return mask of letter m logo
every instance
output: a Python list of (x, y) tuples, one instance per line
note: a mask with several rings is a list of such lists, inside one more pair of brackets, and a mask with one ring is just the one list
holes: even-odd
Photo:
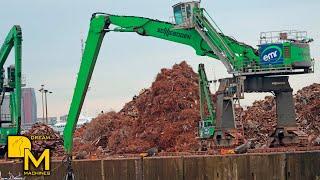
[(24, 149), (24, 170), (27, 171), (30, 169), (29, 166), (30, 165), (29, 160), (31, 160), (31, 161), (36, 168), (38, 168), (42, 161), (44, 160), (44, 170), (49, 171), (50, 169), (50, 154), (49, 149), (45, 149), (41, 155), (38, 159), (35, 158), (31, 152), (30, 149)]

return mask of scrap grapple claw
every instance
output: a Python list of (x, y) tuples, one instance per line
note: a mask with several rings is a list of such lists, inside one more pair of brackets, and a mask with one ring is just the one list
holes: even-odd
[(68, 155), (64, 161), (65, 164), (67, 168), (67, 172), (65, 178), (65, 180), (74, 180), (75, 178), (73, 171), (72, 164), (72, 156), (70, 155)]

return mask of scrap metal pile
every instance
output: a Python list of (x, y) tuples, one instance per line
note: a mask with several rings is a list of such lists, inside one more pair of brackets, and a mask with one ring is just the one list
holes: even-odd
[[(110, 112), (100, 115), (90, 123), (75, 131), (74, 142), (74, 155), (80, 159), (85, 158), (104, 157), (119, 154), (134, 154), (145, 152), (151, 148), (156, 151), (173, 152), (183, 152), (198, 151), (201, 147), (197, 135), (197, 129), (199, 118), (198, 76), (186, 62), (174, 65), (172, 69), (162, 69), (149, 89), (144, 89), (121, 109), (119, 112)], [(245, 109), (240, 107), (236, 109), (237, 118), (240, 118), (243, 123), (245, 135), (245, 139), (253, 139), (255, 148), (267, 147), (268, 136), (273, 132), (276, 125), (275, 117), (275, 102), (273, 96), (267, 96), (264, 100), (256, 101), (250, 106)], [(319, 145), (320, 141), (320, 84), (314, 84), (298, 91), (295, 97), (295, 102), (297, 117), (297, 123), (300, 129), (309, 135), (309, 145)], [(53, 133), (57, 140), (52, 142), (37, 142), (34, 146), (42, 148), (50, 148), (54, 149), (54, 154), (63, 155), (62, 141), (57, 134), (42, 125), (34, 126), (27, 134), (42, 133), (47, 135)]]
[(84, 128), (85, 130), (80, 129), (83, 133), (76, 133), (81, 136), (76, 137), (75, 146), (75, 151), (87, 151), (94, 145), (95, 155), (106, 154), (140, 153), (154, 147), (161, 151), (170, 152), (197, 151), (199, 148), (199, 144), (196, 138), (197, 133), (196, 128), (199, 118), (198, 76), (186, 62), (174, 65), (172, 69), (162, 69), (149, 89), (144, 89), (128, 103), (118, 112), (111, 112), (100, 115)]
[(44, 124), (38, 123), (37, 123), (33, 125), (31, 129), (24, 134), (23, 135), (27, 137), (31, 140), (32, 146), (32, 151), (38, 154), (41, 154), (44, 150), (45, 149), (50, 149), (52, 153), (51, 152), (52, 157), (60, 157), (64, 156), (63, 141), (63, 140), (59, 133), (54, 131), (52, 128)]
[[(197, 127), (199, 118), (198, 76), (186, 62), (181, 63), (174, 65), (172, 69), (162, 69), (149, 89), (142, 90), (139, 95), (134, 97), (132, 101), (126, 104), (118, 113), (114, 112), (110, 112), (99, 116), (86, 126), (78, 131), (75, 143), (75, 151), (86, 151), (82, 154), (108, 155), (127, 153), (136, 153), (145, 152), (148, 148), (157, 147), (159, 151), (172, 152), (178, 152), (197, 151), (201, 148), (197, 136)], [(268, 96), (263, 100), (254, 102), (253, 105), (245, 109), (237, 108), (237, 118), (240, 118), (244, 126), (245, 138), (254, 140), (255, 148), (267, 147), (268, 138), (276, 126), (275, 103), (273, 96)], [(317, 125), (320, 121), (319, 107), (320, 105), (320, 84), (314, 84), (301, 90), (295, 95), (297, 118), (297, 122), (300, 128), (309, 135), (310, 145), (316, 145), (320, 138), (320, 129)]]
[[(255, 101), (252, 106), (247, 107), (246, 110), (238, 109), (237, 113), (239, 118), (242, 120), (244, 127), (244, 131), (246, 139), (252, 139), (255, 145), (255, 148), (267, 147), (268, 143), (269, 137), (275, 129), (276, 125), (276, 109), (275, 100), (273, 96), (268, 96), (263, 100)], [(304, 132), (308, 135), (308, 145), (320, 145), (320, 84), (312, 84), (312, 85), (305, 87), (298, 91), (294, 97), (295, 105), (296, 117), (297, 124), (299, 129)]]

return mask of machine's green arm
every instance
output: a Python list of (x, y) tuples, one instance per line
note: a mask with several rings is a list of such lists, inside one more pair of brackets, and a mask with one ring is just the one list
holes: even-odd
[[(17, 134), (20, 133), (21, 117), (21, 70), (22, 58), (21, 60), (22, 54), (22, 34), (21, 27), (18, 25), (14, 25), (8, 34), (3, 45), (2, 46), (0, 50), (0, 70), (2, 70), (4, 65), (11, 50), (14, 46), (15, 58), (15, 60), (14, 77), (10, 79), (8, 83), (10, 88), (14, 89), (12, 93), (10, 95), (10, 101), (11, 115), (16, 127), (16, 132), (13, 134)], [(3, 88), (2, 86), (1, 89)]]
[(76, 85), (73, 96), (71, 105), (70, 107), (66, 126), (64, 130), (64, 145), (67, 152), (69, 155), (72, 151), (73, 139), (73, 135), (77, 122), (84, 100), (91, 77), (96, 61), (101, 45), (104, 35), (105, 35), (106, 19), (104, 16), (98, 16), (98, 17), (91, 19), (90, 27), (85, 47), (77, 80)]
[(116, 26), (112, 29), (108, 29), (109, 31), (124, 32), (135, 32), (143, 36), (150, 36), (161, 39), (171, 41), (177, 43), (184, 44), (190, 46), (195, 49), (197, 55), (203, 56), (207, 56), (212, 57), (218, 59), (218, 56), (215, 55), (207, 44), (198, 33), (195, 29), (175, 29), (175, 25), (171, 23), (155, 20), (147, 18), (131, 16), (127, 16), (107, 15), (105, 17), (107, 23)]
[[(215, 125), (215, 112), (211, 97), (211, 95), (209, 87), (209, 81), (208, 81), (206, 73), (205, 74), (204, 64), (199, 64), (198, 72), (199, 78), (199, 84), (200, 102), (200, 111), (201, 119), (206, 119), (210, 120), (213, 125)], [(207, 110), (209, 114), (209, 115), (207, 118), (205, 114), (205, 109), (204, 104), (206, 103), (207, 105)]]
[[(140, 35), (153, 37), (187, 45), (195, 49), (197, 55), (206, 56), (221, 60), (221, 55), (218, 55), (210, 46), (214, 45), (219, 52), (218, 54), (222, 52), (227, 53), (220, 47), (228, 48), (229, 53), (234, 53), (234, 56), (241, 60), (245, 59), (256, 60), (257, 56), (246, 52), (253, 52), (254, 50), (251, 46), (245, 45), (229, 37), (217, 32), (210, 32), (220, 39), (213, 43), (209, 46), (208, 42), (203, 38), (203, 34), (200, 34), (195, 28), (183, 29), (176, 28), (175, 24), (141, 17), (109, 15), (110, 14), (95, 13), (92, 17), (83, 56), (73, 97), (69, 112), (66, 126), (64, 130), (64, 142), (66, 151), (70, 154), (72, 150), (73, 133), (75, 129), (76, 125), (82, 106), (98, 54), (100, 49), (101, 43), (106, 32), (114, 31), (115, 32), (135, 32)], [(208, 26), (208, 23), (204, 23), (202, 19), (198, 18), (199, 25), (205, 34), (209, 34), (208, 30), (204, 29), (204, 26)], [(237, 68), (240, 63), (232, 59), (233, 60), (228, 60), (227, 65)], [(213, 31), (213, 27), (209, 27)], [(110, 25), (114, 25), (111, 28)]]
[(202, 139), (210, 138), (215, 135), (216, 121), (216, 113), (211, 96), (210, 89), (210, 82), (208, 81), (204, 66), (204, 64), (199, 64), (198, 70), (199, 82), (199, 87), (200, 107), (200, 112), (201, 120), (199, 123), (199, 129), (198, 127), (199, 137)]

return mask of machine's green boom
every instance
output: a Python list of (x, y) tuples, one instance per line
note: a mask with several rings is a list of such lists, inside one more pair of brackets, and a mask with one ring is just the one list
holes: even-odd
[[(248, 45), (239, 42), (234, 39), (223, 34), (218, 27), (215, 27), (211, 24), (215, 24), (205, 10), (194, 4), (199, 2), (192, 1), (187, 3), (181, 3), (174, 7), (176, 24), (141, 17), (127, 16), (121, 16), (99, 13), (93, 14), (90, 25), (83, 56), (69, 112), (66, 126), (64, 130), (64, 140), (66, 152), (70, 154), (72, 150), (73, 135), (91, 77), (105, 32), (115, 31), (113, 32), (135, 32), (143, 36), (149, 36), (170, 41), (176, 43), (184, 44), (193, 48), (197, 55), (210, 57), (222, 61), (228, 72), (235, 75), (245, 75), (258, 73), (261, 74), (270, 74), (285, 73), (290, 74), (294, 68), (300, 67), (294, 66), (296, 62), (301, 61), (308, 62), (306, 67), (303, 63), (302, 69), (309, 68), (311, 60), (310, 55), (306, 54), (301, 58), (293, 58), (288, 56), (289, 60), (281, 61), (277, 59), (275, 64), (270, 61), (275, 59), (272, 55), (276, 54), (271, 47), (267, 47), (263, 53), (272, 53), (265, 55), (269, 63), (262, 62), (258, 50)], [(185, 16), (180, 14), (181, 12), (180, 5), (191, 5), (193, 8), (186, 11), (186, 17), (178, 19)], [(308, 44), (306, 42), (303, 48), (308, 49)]]
[[(0, 95), (1, 100), (0, 109), (2, 104), (4, 96), (8, 93), (10, 94), (10, 114), (1, 114), (0, 110), (0, 145), (6, 145), (7, 141), (7, 135), (16, 135), (20, 133), (21, 115), (21, 70), (22, 58), (21, 60), (22, 52), (22, 34), (20, 26), (16, 25), (12, 27), (12, 28), (8, 34), (0, 50), (0, 89), (1, 97)], [(7, 77), (8, 81), (6, 85), (4, 81), (5, 77), (4, 70), (4, 65), (12, 48), (14, 48), (15, 58), (15, 66), (8, 67)], [(4, 128), (3, 124), (8, 124)]]
[[(106, 22), (105, 30), (120, 32), (134, 32), (144, 36), (150, 36), (190, 46), (194, 49), (197, 55), (204, 56), (208, 56), (222, 61), (226, 61), (225, 65), (231, 67), (230, 72), (231, 73), (233, 69), (232, 68), (240, 70), (244, 61), (259, 61), (259, 57), (256, 50), (252, 47), (239, 42), (216, 31), (210, 24), (207, 19), (203, 16), (201, 12), (197, 12), (195, 17), (197, 17), (197, 25), (202, 26), (201, 31), (205, 31), (209, 38), (211, 38), (209, 44), (204, 38), (197, 28), (189, 28), (187, 29), (177, 28), (176, 24), (145, 18), (141, 17), (108, 15), (102, 15), (94, 16), (94, 19), (105, 19), (100, 21)], [(219, 54), (225, 52), (229, 52), (230, 56), (226, 59)], [(109, 24), (115, 25), (115, 29), (109, 29)], [(214, 50), (209, 46), (213, 44)], [(209, 31), (205, 30), (204, 27), (211, 30)]]

